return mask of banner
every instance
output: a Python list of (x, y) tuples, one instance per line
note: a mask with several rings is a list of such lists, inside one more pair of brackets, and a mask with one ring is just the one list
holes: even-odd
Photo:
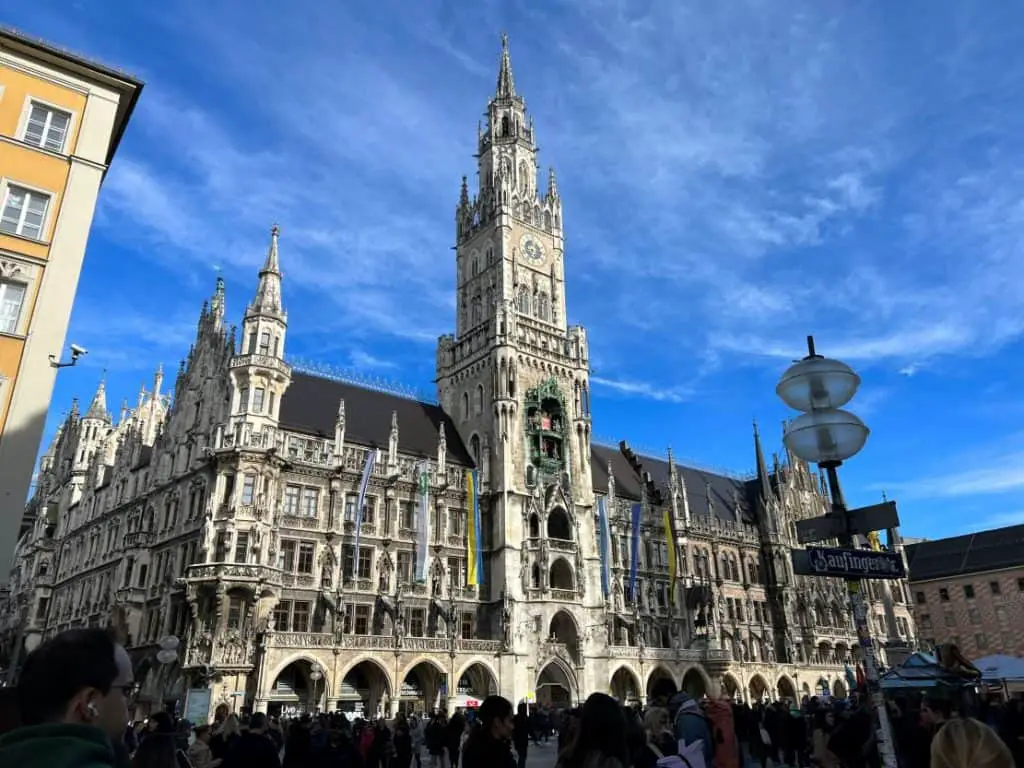
[(672, 522), (672, 514), (670, 508), (665, 508), (663, 516), (664, 528), (667, 545), (667, 550), (669, 573), (669, 605), (671, 614), (675, 612), (675, 595), (676, 583), (678, 576), (677, 568), (676, 545)]
[(610, 533), (607, 512), (607, 501), (605, 497), (598, 497), (599, 548), (601, 571), (601, 584), (602, 594), (606, 599), (610, 593), (610, 578), (609, 563)]
[(483, 556), (481, 545), (481, 525), (479, 509), (478, 488), (478, 473), (474, 470), (467, 470), (466, 475), (467, 510), (467, 586), (477, 586), (482, 584)]
[(375, 448), (368, 451), (363, 471), (357, 499), (353, 556), (353, 577), (358, 576), (359, 551), (360, 532), (363, 519), (363, 509), (368, 483), (374, 469), (377, 452)]
[(429, 502), (430, 480), (428, 471), (429, 465), (425, 462), (418, 466), (419, 513), (417, 523), (417, 542), (414, 581), (424, 583), (427, 578), (427, 556), (429, 544), (429, 531), (430, 511)]
[(641, 503), (636, 503), (632, 506), (631, 515), (631, 537), (630, 541), (631, 549), (631, 558), (629, 582), (629, 589), (630, 601), (635, 604), (637, 599), (637, 582), (639, 562), (640, 529), (641, 511), (642, 507)]

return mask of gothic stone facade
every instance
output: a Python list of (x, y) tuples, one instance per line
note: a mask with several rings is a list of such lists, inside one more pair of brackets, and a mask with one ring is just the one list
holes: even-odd
[[(792, 698), (825, 686), (842, 694), (857, 643), (841, 583), (793, 575), (794, 520), (824, 513), (827, 502), (819, 478), (793, 456), (766, 462), (755, 431), (754, 477), (740, 480), (593, 442), (586, 330), (567, 326), (562, 207), (553, 171), (539, 188), (533, 123), (515, 89), (506, 42), (487, 121), (478, 138), (480, 188), (472, 195), (464, 178), (456, 213), (456, 333), (440, 338), (437, 351), (438, 405), (293, 368), (285, 361), (287, 331), (276, 228), (239, 336), (227, 325), (223, 282), (202, 310), (194, 345), (179, 369), (172, 393), (162, 393), (162, 376), (113, 422), (102, 384), (84, 416), (74, 405), (41, 464), (37, 493), (29, 505), (5, 615), (7, 655), (28, 634), (49, 634), (74, 626), (114, 623), (124, 634), (144, 683), (140, 706), (159, 706), (191, 687), (210, 687), (214, 704), (229, 701), (261, 709), (314, 706), (390, 714), (400, 706), (450, 706), (497, 691), (515, 701), (574, 702), (594, 691), (610, 691), (625, 700), (674, 690)], [(892, 583), (873, 591), (871, 620), (877, 635), (895, 647), (913, 640), (905, 583)], [(478, 586), (467, 581), (466, 469), (478, 469), (483, 562)], [(630, 507), (642, 504), (638, 590), (629, 590)], [(611, 527), (607, 596), (603, 586), (597, 515), (603, 496)], [(358, 532), (355, 506), (362, 467), (369, 451), (378, 451)], [(429, 523), (425, 580), (414, 579), (419, 525)], [(177, 662), (157, 663), (158, 642), (169, 634), (181, 639)], [(417, 485), (423, 468), (429, 483), (429, 509), (419, 511)], [(668, 547), (675, 549), (681, 572), (673, 590), (669, 584)], [(677, 535), (666, 541), (662, 519), (668, 508)]]

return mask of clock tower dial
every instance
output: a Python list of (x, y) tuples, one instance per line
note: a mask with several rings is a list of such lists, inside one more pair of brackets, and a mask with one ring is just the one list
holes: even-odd
[(547, 255), (544, 246), (540, 240), (530, 233), (525, 233), (520, 240), (520, 252), (525, 263), (534, 266), (539, 266), (544, 263)]

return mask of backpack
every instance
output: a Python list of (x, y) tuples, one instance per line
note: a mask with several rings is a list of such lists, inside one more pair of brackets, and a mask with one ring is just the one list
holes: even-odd
[[(704, 722), (708, 731), (712, 736), (709, 747), (711, 758), (714, 759), (716, 747), (713, 727), (707, 716), (702, 711), (686, 710), (679, 709), (675, 719), (674, 729), (675, 731), (679, 720), (685, 716), (689, 716), (698, 718)], [(704, 756), (704, 739), (699, 739), (689, 745), (685, 745), (685, 749), (689, 751), (696, 745), (700, 745), (701, 761), (702, 766), (706, 763)], [(685, 741), (680, 739), (680, 755), (684, 750)]]
[(732, 706), (730, 702), (721, 700), (709, 699), (705, 705), (715, 751), (714, 756), (715, 768), (741, 768), (742, 764), (738, 750)]

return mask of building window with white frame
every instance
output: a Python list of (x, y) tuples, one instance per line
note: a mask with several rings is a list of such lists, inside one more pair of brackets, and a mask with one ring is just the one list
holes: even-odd
[(43, 230), (46, 214), (50, 201), (50, 195), (45, 193), (9, 184), (0, 216), (0, 232), (38, 240), (42, 239)]
[(264, 403), (266, 392), (265, 388), (261, 387), (256, 387), (253, 391), (253, 396), (252, 411), (257, 414), (263, 413), (264, 408)]
[(19, 322), (27, 291), (27, 286), (23, 283), (5, 280), (0, 280), (0, 332), (12, 334), (17, 332)]
[(25, 143), (59, 153), (64, 151), (71, 119), (70, 113), (36, 102), (31, 102), (28, 119), (26, 123), (23, 138)]

